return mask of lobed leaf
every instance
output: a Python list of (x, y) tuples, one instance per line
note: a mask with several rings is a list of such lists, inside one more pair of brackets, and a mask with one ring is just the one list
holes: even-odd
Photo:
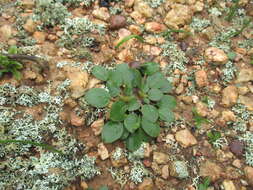
[(142, 118), (142, 120), (141, 125), (143, 129), (149, 136), (153, 137), (157, 137), (160, 133), (160, 126), (158, 124), (150, 122), (150, 121), (144, 118)]
[(92, 74), (98, 79), (103, 80), (101, 81), (106, 81), (108, 78), (109, 74), (107, 70), (108, 69), (106, 69), (103, 67), (99, 65), (97, 65), (93, 67), (92, 70)]
[(122, 135), (124, 131), (123, 124), (119, 122), (114, 122), (110, 121), (108, 122), (103, 126), (102, 133), (102, 140), (106, 143), (111, 143), (119, 139)]
[(126, 103), (122, 101), (118, 101), (114, 102), (111, 108), (110, 113), (110, 119), (113, 121), (122, 121), (124, 120), (126, 116), (125, 115), (126, 112), (128, 107)]
[(156, 122), (158, 118), (158, 110), (152, 105), (143, 105), (141, 109), (142, 114), (144, 119), (145, 119), (151, 122)]
[(90, 89), (87, 93), (86, 92), (85, 99), (88, 103), (89, 104), (93, 106), (98, 108), (102, 108), (108, 105), (108, 104), (110, 100), (110, 95), (105, 89), (99, 88), (92, 88), (94, 89)]

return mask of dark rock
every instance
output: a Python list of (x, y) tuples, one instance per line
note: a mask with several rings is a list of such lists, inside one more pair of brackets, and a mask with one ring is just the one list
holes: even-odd
[(100, 0), (99, 2), (99, 6), (102, 7), (110, 7), (110, 0)]
[(120, 15), (113, 15), (112, 17), (111, 15), (110, 22), (110, 29), (114, 30), (119, 29), (125, 26), (126, 24), (126, 18), (124, 16)]
[(237, 156), (241, 156), (243, 153), (244, 145), (241, 141), (237, 140), (233, 140), (229, 145), (230, 151)]

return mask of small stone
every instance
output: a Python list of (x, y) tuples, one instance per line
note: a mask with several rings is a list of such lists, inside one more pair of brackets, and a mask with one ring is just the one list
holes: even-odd
[(105, 159), (109, 158), (109, 154), (107, 149), (103, 143), (100, 143), (97, 145), (98, 149), (98, 154), (102, 160), (107, 160)]
[(234, 181), (228, 180), (224, 180), (222, 184), (223, 184), (224, 190), (236, 190), (236, 188), (233, 182)]
[(180, 94), (182, 94), (184, 90), (184, 86), (183, 83), (180, 83), (175, 90), (175, 93), (179, 95)]
[(178, 29), (182, 26), (183, 26), (191, 21), (192, 15), (193, 17), (193, 12), (190, 7), (185, 5), (179, 4), (175, 4), (171, 6), (172, 8), (167, 14), (164, 20), (164, 23), (169, 27), (174, 29)]
[(36, 40), (38, 44), (40, 44), (44, 43), (44, 42), (46, 38), (46, 34), (43, 32), (35, 31), (37, 32), (34, 32), (33, 36)]
[(24, 75), (24, 79), (28, 79), (33, 80), (37, 78), (37, 76), (35, 72), (30, 70), (24, 70), (23, 75)]
[(221, 64), (225, 64), (228, 60), (228, 58), (225, 52), (222, 50), (215, 47), (210, 47), (205, 50), (205, 57), (206, 61), (213, 63)]
[(64, 103), (71, 108), (73, 108), (77, 106), (77, 105), (76, 101), (72, 100), (74, 99), (68, 98), (64, 100)]
[(222, 95), (222, 105), (226, 107), (228, 107), (232, 106), (237, 103), (238, 95), (238, 91), (236, 86), (233, 86), (231, 85), (229, 86), (224, 89), (223, 88)]
[(202, 70), (198, 70), (200, 71), (195, 72), (195, 79), (198, 86), (199, 87), (204, 87), (208, 85), (208, 80), (206, 71)]
[(222, 114), (221, 119), (224, 120), (225, 124), (226, 123), (230, 121), (236, 121), (236, 116), (233, 114), (235, 113), (229, 110), (224, 110), (226, 111), (222, 111)]
[(118, 56), (119, 60), (126, 62), (130, 62), (133, 61), (133, 54), (131, 50), (129, 49), (125, 49), (123, 50), (120, 52), (119, 52)]
[(25, 9), (32, 9), (35, 5), (35, 4), (34, 0), (22, 0), (20, 3), (21, 6)]
[(248, 166), (244, 168), (245, 175), (247, 179), (247, 181), (252, 187), (253, 185), (253, 167), (250, 167)]
[(167, 154), (160, 152), (154, 152), (153, 155), (153, 160), (158, 164), (166, 164), (169, 160), (169, 156)]
[(29, 19), (28, 19), (24, 25), (23, 26), (23, 27), (27, 32), (34, 33), (36, 29), (36, 24), (31, 18)]
[(182, 161), (174, 161), (170, 163), (169, 167), (170, 175), (174, 177), (181, 178), (179, 179), (186, 178), (190, 175), (189, 174), (186, 162)]
[(135, 25), (131, 25), (130, 24), (129, 29), (131, 32), (132, 33), (138, 35), (142, 34), (142, 30), (139, 26)]
[(197, 144), (197, 142), (196, 138), (192, 135), (188, 129), (184, 129), (182, 130), (181, 130), (177, 132), (176, 131), (175, 137), (178, 143), (185, 148), (193, 145)]
[(233, 140), (229, 145), (230, 151), (236, 155), (236, 156), (240, 156), (243, 155), (244, 144), (240, 141), (238, 140)]
[(253, 105), (252, 96), (247, 97), (249, 96), (244, 96), (240, 95), (239, 98), (240, 103), (245, 105), (246, 107), (249, 111), (253, 111)]
[(165, 31), (167, 29), (165, 25), (163, 24), (161, 24), (157, 22), (147, 22), (145, 25), (145, 30), (148, 32), (155, 33), (159, 33)]
[(87, 72), (82, 70), (82, 69), (78, 67), (74, 67), (67, 65), (63, 67), (63, 69), (65, 72), (66, 77), (71, 81), (70, 85), (71, 95), (72, 98), (76, 99), (84, 95), (85, 93), (86, 88), (88, 81), (88, 74)]
[(88, 185), (85, 181), (81, 181), (80, 185), (82, 189), (83, 190), (87, 190), (88, 189)]
[(95, 121), (91, 124), (91, 128), (95, 135), (96, 136), (100, 135), (102, 131), (102, 128), (104, 124), (104, 119), (102, 118), (103, 119), (99, 119)]
[(249, 92), (249, 88), (246, 86), (239, 86), (238, 88), (238, 92), (240, 95), (244, 95), (248, 93)]
[(209, 111), (207, 105), (204, 103), (199, 101), (199, 102), (196, 103), (196, 110), (198, 114), (202, 117), (206, 117), (209, 113)]
[(253, 81), (253, 69), (251, 68), (246, 68), (248, 69), (243, 69), (239, 70), (239, 71), (236, 82), (239, 83)]
[(154, 189), (154, 185), (152, 179), (150, 178), (145, 178), (142, 183), (138, 186), (138, 190), (153, 190)]
[(99, 19), (104, 21), (108, 21), (110, 17), (110, 15), (108, 9), (104, 7), (100, 7), (100, 8), (93, 10), (92, 15), (93, 13), (93, 16)]
[(124, 16), (120, 15), (114, 15), (110, 17), (110, 29), (114, 30), (119, 29), (125, 27), (126, 23), (126, 18)]
[(12, 35), (12, 29), (11, 25), (3, 25), (2, 27), (1, 25), (0, 32), (0, 38), (1, 38), (5, 41), (7, 41)]
[(83, 118), (79, 116), (74, 112), (71, 112), (70, 116), (71, 122), (72, 125), (75, 126), (80, 127), (84, 125), (84, 120), (85, 122), (84, 118)]
[(135, 0), (125, 0), (125, 6), (130, 8), (131, 7), (134, 5)]
[(210, 177), (211, 181), (215, 181), (219, 179), (221, 177), (222, 173), (222, 168), (217, 164), (208, 160), (207, 161), (201, 164), (200, 167), (200, 171), (199, 175), (203, 177)]
[(237, 168), (241, 168), (242, 166), (241, 160), (237, 159), (235, 159), (232, 163), (232, 165), (236, 167)]
[(169, 166), (168, 165), (164, 165), (162, 168), (161, 173), (162, 173), (162, 177), (163, 179), (167, 179), (169, 176)]
[(142, 15), (147, 18), (152, 17), (154, 11), (153, 10), (148, 4), (146, 1), (140, 0), (135, 0), (134, 5), (134, 10), (138, 12)]

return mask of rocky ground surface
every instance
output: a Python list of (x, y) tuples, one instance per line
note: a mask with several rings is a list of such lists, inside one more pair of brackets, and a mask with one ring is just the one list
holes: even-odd
[[(231, 0), (76, 0), (21, 0), (17, 1), (0, 0), (0, 50), (5, 53), (11, 45), (17, 45), (20, 54), (38, 56), (44, 60), (43, 64), (23, 60), (22, 79), (18, 80), (7, 74), (0, 79), (0, 137), (46, 142), (66, 153), (67, 157), (28, 145), (23, 146), (14, 144), (0, 145), (0, 189), (56, 189), (75, 190), (91, 188), (97, 189), (105, 184), (109, 189), (142, 190), (248, 190), (253, 189), (253, 40), (253, 2), (249, 0), (240, 0), (231, 20), (226, 19), (235, 5)], [(123, 143), (104, 144), (100, 137), (101, 129), (106, 119), (106, 109), (95, 109), (88, 106), (82, 97), (88, 89), (101, 85), (101, 82), (89, 73), (93, 65), (101, 65), (111, 68), (120, 63), (142, 63), (150, 61), (159, 63), (163, 72), (173, 84), (173, 95), (177, 98), (176, 117), (175, 122), (163, 124), (160, 136), (149, 143), (145, 143), (135, 152), (127, 151)], [(117, 49), (114, 47), (121, 39), (132, 34), (140, 35), (145, 39), (144, 44), (132, 38)], [(205, 188), (199, 188), (208, 177), (211, 183)], [(248, 19), (252, 21), (247, 25), (245, 24)]]

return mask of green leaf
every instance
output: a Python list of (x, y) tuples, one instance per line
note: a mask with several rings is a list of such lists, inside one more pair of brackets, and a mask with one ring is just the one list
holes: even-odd
[(141, 110), (143, 117), (144, 118), (149, 121), (154, 122), (156, 122), (158, 118), (158, 111), (154, 106), (150, 105), (143, 105), (141, 109)]
[(159, 71), (160, 69), (160, 67), (157, 63), (153, 62), (147, 62), (142, 65), (141, 66), (143, 69), (144, 74), (151, 75)]
[(98, 189), (100, 190), (109, 190), (107, 186), (103, 186)]
[(114, 122), (110, 121), (108, 122), (103, 126), (102, 133), (102, 140), (106, 143), (111, 143), (119, 139), (122, 135), (124, 131), (123, 124), (119, 122)]
[(153, 101), (159, 101), (163, 96), (162, 90), (161, 92), (159, 89), (151, 89), (150, 91), (149, 89), (148, 95), (149, 99)]
[(129, 135), (130, 134), (128, 130), (124, 128), (123, 134), (122, 135), (120, 139), (123, 140), (127, 139)]
[(173, 87), (172, 86), (172, 85), (168, 80), (164, 78), (162, 82), (161, 87), (159, 88), (163, 93), (167, 93), (171, 92)]
[(134, 111), (139, 109), (141, 105), (139, 101), (135, 98), (134, 98), (128, 102), (128, 111)]
[(153, 137), (157, 137), (160, 133), (160, 126), (158, 124), (150, 122), (150, 121), (144, 118), (142, 118), (142, 122), (141, 125), (143, 129), (149, 136)]
[(115, 97), (119, 95), (121, 91), (120, 88), (111, 81), (107, 81), (106, 86), (108, 89), (111, 96), (111, 97)]
[(122, 75), (121, 73), (116, 71), (117, 70), (110, 70), (109, 73), (109, 77), (108, 81), (109, 79), (115, 86), (119, 87), (123, 84), (123, 80)]
[(134, 69), (131, 69), (131, 71), (133, 75), (134, 79), (133, 77), (133, 81), (132, 84), (133, 82), (133, 87), (136, 87), (141, 88), (141, 84), (142, 78), (141, 74), (138, 70)]
[(170, 110), (167, 108), (161, 108), (158, 110), (160, 119), (167, 122), (171, 122), (174, 121), (175, 117), (174, 119), (174, 113)]
[(16, 69), (12, 69), (11, 71), (14, 77), (18, 80), (20, 80), (22, 76), (21, 73), (22, 72), (20, 72)]
[(140, 127), (140, 119), (137, 115), (133, 113), (134, 114), (130, 114), (125, 118), (124, 123), (125, 128), (131, 133), (132, 133)]
[(230, 61), (231, 59), (233, 61), (236, 57), (236, 53), (232, 51), (231, 51), (227, 53), (227, 55)]
[(147, 77), (147, 82), (148, 86), (152, 89), (153, 88), (160, 88), (164, 87), (166, 80), (162, 73), (158, 72), (159, 73), (156, 73), (152, 75)]
[(129, 134), (131, 135), (127, 138), (126, 142), (126, 146), (130, 151), (134, 151), (138, 149), (138, 147), (139, 149), (141, 145), (144, 140), (144, 135), (146, 135), (142, 133), (144, 132), (139, 128), (135, 133)]
[(175, 108), (177, 104), (176, 101), (176, 99), (172, 96), (168, 95), (164, 95), (158, 103), (158, 105), (160, 109), (162, 108), (171, 109), (171, 110)]
[(114, 102), (111, 108), (110, 113), (110, 119), (113, 121), (123, 121), (125, 118), (125, 113), (127, 110), (127, 104), (125, 102), (121, 101), (117, 101), (115, 102)]
[(120, 73), (122, 77), (123, 81), (123, 84), (127, 85), (128, 87), (132, 87), (133, 79), (134, 79), (134, 75), (130, 68), (129, 68), (128, 64), (118, 64), (116, 67), (116, 72)]
[(97, 78), (103, 81), (106, 81), (108, 78), (109, 74), (106, 68), (105, 68), (101, 66), (97, 65), (93, 67), (92, 70), (92, 74)]
[(118, 48), (123, 44), (129, 40), (134, 38), (142, 42), (144, 42), (144, 40), (141, 36), (137, 35), (130, 35), (125, 37), (115, 46), (116, 50)]
[(17, 54), (18, 53), (18, 49), (17, 46), (13, 45), (14, 46), (10, 46), (8, 50), (8, 53), (11, 54)]
[(110, 100), (110, 95), (105, 89), (99, 88), (92, 88), (94, 89), (90, 89), (87, 93), (86, 92), (85, 99), (88, 103), (89, 104), (93, 106), (98, 108), (102, 108), (108, 105), (108, 104)]
[(221, 138), (221, 133), (218, 131), (211, 131), (207, 133), (207, 136), (210, 143), (213, 143), (220, 138)]

